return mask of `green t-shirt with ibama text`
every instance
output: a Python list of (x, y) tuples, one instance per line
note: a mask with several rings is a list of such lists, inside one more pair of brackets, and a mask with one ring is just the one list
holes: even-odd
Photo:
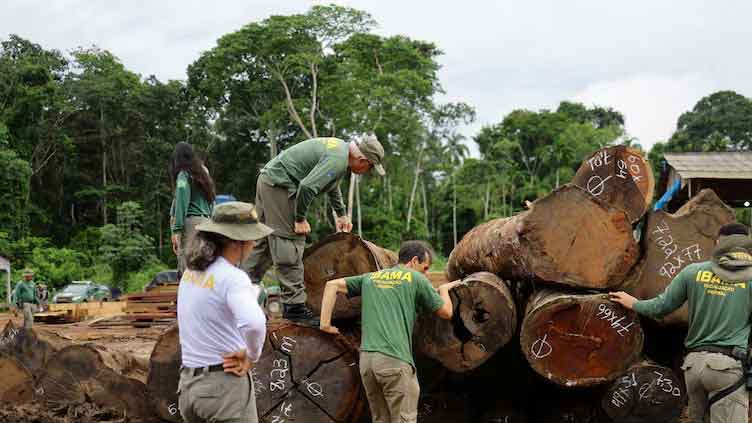
[(353, 277), (346, 278), (347, 296), (362, 296), (362, 309), (361, 314), (362, 330), (361, 351), (378, 352), (413, 365), (412, 343), (413, 327), (418, 312), (433, 313), (443, 305), (442, 299), (425, 276), (404, 266), (399, 265), (392, 268)]

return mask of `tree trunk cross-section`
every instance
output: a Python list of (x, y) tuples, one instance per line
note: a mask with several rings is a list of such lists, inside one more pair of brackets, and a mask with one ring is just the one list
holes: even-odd
[(577, 287), (606, 289), (620, 284), (637, 260), (639, 249), (633, 237), (631, 224), (624, 213), (593, 197), (581, 188), (571, 185), (566, 185), (532, 204), (530, 209), (510, 218), (493, 220), (476, 227), (468, 233), (451, 253), (448, 265), (449, 280), (455, 280), (478, 271), (486, 271), (497, 274), (504, 279), (521, 281), (536, 280), (548, 281)]
[(357, 420), (364, 409), (363, 396), (360, 380), (357, 349), (343, 336), (332, 336), (317, 329), (282, 321), (269, 324), (268, 338), (261, 358), (252, 373), (256, 390), (258, 412), (262, 422), (277, 423), (292, 421), (302, 421), (314, 423), (348, 422)]
[(611, 381), (624, 373), (628, 367), (640, 357), (643, 344), (643, 334), (637, 314), (610, 301), (606, 295), (583, 295), (563, 293), (551, 290), (541, 290), (529, 300), (520, 335), (522, 351), (533, 369), (540, 375), (557, 384), (568, 387), (592, 386)]
[[(304, 279), (309, 306), (315, 314), (320, 314), (321, 302), (326, 282), (333, 279), (359, 275), (391, 267), (397, 263), (397, 255), (393, 252), (366, 241), (355, 235), (348, 233), (336, 233), (325, 238), (305, 251), (304, 258)], [(344, 294), (338, 293), (333, 314), (333, 319), (352, 319), (360, 316), (361, 299), (359, 297), (348, 299)]]
[(510, 291), (505, 282), (493, 274), (486, 272), (478, 272), (465, 278), (466, 285), (457, 286), (450, 291), (454, 308), (454, 314), (452, 320), (444, 320), (433, 314), (420, 316), (415, 332), (417, 348), (425, 355), (442, 363), (447, 369), (457, 372), (464, 372), (478, 367), (494, 354), (499, 349), (507, 344), (516, 331), (517, 323), (516, 308)]
[(178, 327), (175, 325), (166, 330), (158, 339), (151, 354), (149, 364), (149, 372), (147, 380), (147, 390), (152, 408), (161, 419), (172, 422), (181, 421), (179, 412), (177, 391), (178, 387), (180, 367), (182, 361)]
[(675, 423), (680, 415), (685, 402), (685, 394), (681, 387), (681, 382), (679, 378), (671, 369), (646, 362), (642, 362), (632, 366), (625, 375), (613, 382), (608, 388), (602, 398), (601, 405), (606, 414), (617, 423), (651, 423), (655, 422), (668, 423)]
[(34, 383), (33, 376), (16, 358), (4, 354), (0, 354), (0, 379), (3, 381), (0, 384), (0, 408), (5, 404), (18, 404), (31, 401), (33, 397)]
[(634, 223), (640, 220), (649, 207), (653, 199), (655, 182), (651, 167), (639, 151), (622, 145), (602, 148), (585, 159), (573, 179), (572, 183), (586, 190), (592, 195), (625, 212), (630, 222)]
[[(690, 264), (710, 260), (718, 232), (722, 225), (735, 221), (734, 211), (724, 204), (711, 189), (705, 189), (691, 199), (675, 213), (671, 214), (661, 210), (652, 212), (648, 216), (643, 239), (645, 253), (639, 263), (634, 268), (625, 282), (624, 289), (640, 299), (650, 299), (660, 294), (680, 271)], [(686, 305), (662, 319), (660, 323), (684, 325), (688, 324), (688, 311)]]
[(36, 329), (27, 330), (21, 326), (15, 326), (12, 321), (9, 321), (0, 336), (0, 354), (6, 354), (17, 359), (32, 375), (41, 369), (48, 360), (59, 350), (66, 346), (70, 345), (72, 342), (51, 333)]
[(130, 417), (138, 419), (146, 419), (153, 415), (147, 399), (145, 383), (147, 370), (146, 365), (125, 354), (107, 350), (102, 346), (94, 344), (70, 345), (60, 350), (48, 361), (40, 374), (34, 397), (49, 406), (62, 406), (82, 404), (90, 402), (102, 407), (111, 407)]

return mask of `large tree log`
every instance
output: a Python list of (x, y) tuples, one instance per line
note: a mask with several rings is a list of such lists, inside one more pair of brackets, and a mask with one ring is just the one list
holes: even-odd
[(53, 333), (38, 329), (26, 329), (22, 326), (15, 326), (12, 321), (8, 321), (0, 336), (0, 353), (6, 354), (18, 360), (31, 374), (35, 374), (57, 351), (67, 346), (72, 344), (72, 342)]
[(444, 423), (448, 422), (457, 423), (471, 422), (471, 412), (468, 399), (466, 395), (447, 392), (432, 394), (421, 394), (418, 405), (418, 416), (417, 421), (421, 423)]
[[(320, 314), (321, 302), (326, 282), (333, 279), (363, 274), (394, 266), (397, 262), (397, 255), (393, 252), (375, 245), (353, 234), (341, 232), (328, 236), (306, 250), (304, 256), (304, 278), (308, 300), (308, 305), (316, 314)], [(349, 299), (343, 294), (339, 293), (334, 308), (333, 319), (350, 319), (359, 317), (361, 301), (359, 297)]]
[[(357, 363), (358, 357), (357, 348), (343, 336), (331, 336), (317, 329), (284, 321), (269, 322), (266, 343), (261, 357), (252, 370), (259, 421), (273, 422), (295, 420), (316, 423), (347, 422), (356, 420), (364, 410), (364, 404)], [(151, 358), (148, 390), (157, 415), (168, 421), (178, 421), (176, 393), (179, 377), (180, 355), (179, 334), (177, 328), (171, 328), (158, 340)]]
[(111, 407), (132, 418), (139, 419), (146, 419), (153, 415), (147, 399), (145, 383), (147, 364), (128, 355), (111, 351), (100, 345), (92, 344), (70, 345), (62, 349), (49, 359), (40, 374), (35, 391), (35, 398), (52, 407), (82, 404), (91, 402), (101, 407)]
[(655, 182), (651, 167), (640, 151), (621, 145), (603, 148), (585, 159), (573, 179), (572, 183), (586, 190), (592, 195), (625, 212), (630, 222), (634, 223), (641, 219), (649, 207), (653, 199)]
[(486, 272), (479, 272), (468, 276), (463, 281), (467, 284), (455, 287), (450, 292), (454, 308), (454, 317), (450, 320), (444, 320), (433, 314), (420, 316), (415, 331), (415, 343), (420, 351), (427, 356), (436, 359), (451, 371), (464, 372), (475, 368), (482, 364), (502, 347), (507, 344), (516, 331), (517, 323), (516, 307), (510, 291), (505, 282), (493, 274)]
[(637, 315), (610, 301), (606, 295), (585, 295), (564, 293), (551, 290), (542, 290), (530, 298), (522, 325), (520, 338), (522, 350), (531, 366), (538, 374), (557, 384), (568, 387), (592, 386), (612, 381), (625, 372), (629, 366), (639, 358), (643, 344), (643, 335)]
[(7, 404), (17, 404), (31, 401), (33, 397), (34, 383), (33, 376), (16, 358), (4, 354), (0, 354), (0, 379), (3, 383), (0, 383), (0, 406)]
[[(711, 189), (705, 189), (696, 195), (675, 213), (671, 214), (662, 210), (651, 212), (648, 217), (643, 237), (644, 253), (643, 257), (630, 274), (624, 284), (624, 288), (633, 295), (641, 299), (653, 298), (662, 292), (679, 272), (689, 264), (710, 260), (720, 226), (735, 221), (733, 210), (724, 204)], [(673, 324), (686, 325), (689, 319), (686, 305), (660, 321), (665, 324)]]
[(676, 422), (680, 415), (685, 402), (685, 394), (681, 387), (681, 380), (671, 369), (661, 366), (646, 362), (634, 364), (626, 374), (618, 379), (609, 386), (602, 398), (601, 404), (607, 415), (617, 423), (671, 423)]
[(593, 197), (581, 188), (571, 185), (567, 185), (534, 202), (528, 210), (510, 218), (494, 220), (476, 227), (467, 234), (452, 252), (448, 264), (448, 276), (451, 281), (478, 271), (492, 272), (508, 280), (542, 280), (589, 288), (608, 288), (619, 285), (637, 260), (639, 249), (633, 237), (631, 224), (624, 213)]

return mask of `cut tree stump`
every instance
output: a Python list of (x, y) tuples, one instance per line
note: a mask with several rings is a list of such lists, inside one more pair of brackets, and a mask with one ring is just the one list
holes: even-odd
[(573, 179), (572, 183), (586, 190), (592, 195), (625, 212), (630, 222), (634, 223), (640, 220), (650, 206), (654, 194), (655, 180), (649, 163), (642, 155), (640, 151), (623, 145), (602, 148), (584, 160)]
[(29, 402), (33, 399), (34, 383), (32, 374), (14, 357), (4, 354), (0, 354), (0, 377), (3, 381), (0, 384), (0, 406), (7, 404), (19, 404)]
[(149, 371), (146, 384), (150, 403), (155, 414), (164, 420), (171, 422), (177, 422), (181, 421), (178, 405), (178, 397), (177, 393), (181, 361), (181, 350), (177, 325), (173, 325), (160, 335), (155, 345), (149, 360)]
[(131, 418), (146, 419), (153, 415), (147, 399), (145, 382), (148, 364), (140, 361), (129, 355), (108, 350), (103, 346), (94, 344), (69, 345), (56, 353), (47, 361), (39, 376), (35, 392), (35, 399), (51, 407), (77, 405), (91, 402), (101, 407), (111, 407)]
[(523, 353), (533, 369), (541, 376), (559, 385), (569, 387), (583, 387), (597, 385), (612, 381), (624, 373), (641, 355), (643, 343), (643, 335), (637, 314), (610, 301), (606, 295), (586, 295), (547, 290), (541, 290), (530, 298), (522, 325), (520, 339)]
[(420, 316), (415, 330), (416, 346), (423, 354), (440, 362), (448, 369), (455, 372), (463, 372), (471, 370), (481, 365), (502, 347), (507, 344), (516, 331), (517, 323), (516, 307), (511, 292), (504, 281), (493, 274), (486, 272), (478, 272), (464, 278), (465, 285), (457, 286), (450, 291), (454, 308), (454, 314), (451, 320), (442, 319), (434, 314), (424, 314)]
[(581, 188), (573, 185), (565, 185), (547, 196), (532, 203), (530, 209), (510, 218), (496, 219), (476, 227), (464, 236), (462, 240), (452, 252), (448, 264), (448, 280), (456, 280), (475, 272), (486, 271), (497, 274), (504, 279), (519, 281), (538, 280), (554, 282), (577, 287), (606, 289), (621, 284), (630, 269), (637, 261), (639, 249), (633, 237), (631, 225), (624, 212), (616, 209), (591, 195)]
[[(710, 260), (720, 226), (736, 221), (733, 210), (724, 204), (711, 189), (703, 189), (675, 213), (671, 214), (662, 210), (651, 212), (648, 216), (643, 238), (644, 252), (643, 258), (634, 268), (622, 287), (631, 294), (640, 299), (650, 299), (663, 292), (674, 277), (689, 264)], [(682, 308), (660, 320), (661, 323), (684, 325), (688, 324), (688, 311), (686, 303)]]
[(681, 380), (671, 369), (648, 362), (641, 362), (632, 366), (625, 375), (618, 379), (610, 385), (603, 396), (601, 403), (603, 409), (610, 418), (616, 423), (675, 423), (681, 414), (686, 399)]
[[(357, 348), (343, 336), (333, 336), (311, 327), (294, 324), (286, 321), (268, 322), (267, 336), (262, 355), (252, 370), (257, 408), (260, 421), (271, 422), (294, 420), (316, 423), (347, 422), (356, 420), (365, 408), (357, 363), (358, 357)], [(178, 421), (177, 405), (178, 401), (177, 390), (181, 360), (178, 328), (174, 327), (164, 333), (157, 342), (150, 361), (151, 372), (147, 382), (151, 402), (157, 415), (166, 420), (174, 422)]]
[[(355, 234), (340, 232), (326, 237), (305, 251), (303, 260), (304, 266), (304, 277), (308, 305), (315, 314), (320, 314), (321, 303), (326, 282), (333, 279), (359, 275), (394, 266), (398, 260), (395, 253), (362, 239)], [(333, 319), (350, 319), (359, 317), (361, 301), (359, 297), (348, 299), (343, 293), (338, 293), (333, 313)]]

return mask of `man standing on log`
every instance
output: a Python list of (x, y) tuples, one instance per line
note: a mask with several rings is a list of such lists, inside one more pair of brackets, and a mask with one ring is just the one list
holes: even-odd
[(33, 278), (35, 274), (33, 270), (26, 268), (22, 274), (23, 279), (17, 283), (14, 292), (15, 302), (19, 310), (22, 311), (24, 318), (24, 329), (31, 329), (33, 325), (33, 315), (37, 301), (35, 293), (35, 288)]
[(288, 148), (264, 166), (257, 181), (256, 194), (256, 205), (260, 220), (275, 231), (268, 238), (260, 241), (244, 266), (254, 283), (259, 283), (271, 265), (275, 264), (280, 284), (284, 318), (290, 320), (317, 326), (319, 321), (305, 304), (307, 298), (304, 284), (303, 253), (306, 235), (312, 230), (305, 216), (314, 198), (322, 193), (327, 193), (331, 206), (337, 215), (336, 222), (337, 231), (349, 232), (352, 228), (340, 191), (340, 181), (349, 169), (356, 174), (364, 174), (373, 169), (382, 177), (385, 173), (383, 166), (384, 149), (375, 136), (367, 136), (360, 143), (346, 142), (337, 138), (316, 138), (307, 140)]
[(418, 382), (412, 351), (412, 338), (417, 309), (423, 312), (434, 313), (444, 319), (451, 319), (454, 309), (449, 294), (450, 289), (462, 282), (457, 281), (441, 285), (437, 292), (425, 276), (432, 260), (430, 249), (420, 241), (404, 242), (400, 249), (398, 265), (392, 268), (358, 276), (327, 281), (323, 297), (320, 329), (325, 332), (336, 334), (339, 330), (330, 323), (337, 292), (362, 297), (362, 334), (360, 360), (360, 371), (374, 423), (409, 423), (417, 421), (417, 410), (420, 388)]
[(691, 419), (697, 423), (708, 421), (712, 423), (746, 423), (748, 418), (748, 395), (744, 387), (744, 365), (746, 361), (750, 330), (750, 315), (752, 308), (752, 242), (747, 227), (737, 223), (721, 226), (711, 261), (690, 264), (675, 277), (662, 294), (650, 300), (639, 300), (624, 292), (611, 293), (612, 300), (647, 317), (660, 318), (676, 310), (687, 300), (689, 308), (689, 326), (685, 344), (688, 353), (683, 364), (689, 400), (689, 411)]

